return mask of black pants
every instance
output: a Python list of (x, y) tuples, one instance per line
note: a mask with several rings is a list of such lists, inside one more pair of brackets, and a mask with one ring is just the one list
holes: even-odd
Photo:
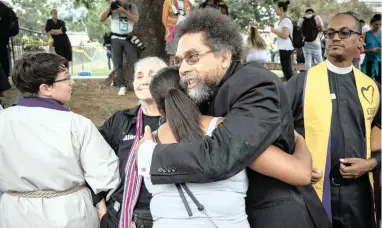
[[(131, 85), (133, 81), (134, 77), (134, 66), (137, 61), (137, 48), (128, 40), (124, 40), (116, 38), (111, 40), (112, 54), (112, 58), (114, 66), (114, 70), (116, 74), (117, 78), (117, 87), (124, 87), (127, 85), (125, 84)], [(123, 73), (123, 54), (125, 54), (127, 58), (128, 72), (128, 82), (126, 82), (125, 77)]]
[(282, 69), (284, 76), (287, 81), (293, 76), (292, 64), (292, 60), (291, 56), (293, 52), (292, 50), (279, 50), (280, 60)]
[[(114, 204), (115, 203), (110, 200), (107, 205), (107, 212), (102, 218), (100, 224), (100, 228), (118, 228), (118, 226), (120, 218), (120, 214), (119, 210), (118, 213), (114, 208)], [(134, 210), (133, 216), (133, 220), (135, 223), (137, 228), (151, 228), (153, 227), (153, 223), (151, 214), (149, 208), (147, 208), (147, 210), (140, 209)]]
[(365, 175), (357, 180), (350, 184), (342, 185), (331, 183), (331, 193), (332, 215), (332, 219), (333, 228), (375, 228), (376, 226), (374, 219), (373, 204), (372, 191), (367, 175)]

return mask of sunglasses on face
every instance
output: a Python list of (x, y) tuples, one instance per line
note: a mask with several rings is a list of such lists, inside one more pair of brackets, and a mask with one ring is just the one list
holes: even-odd
[(325, 38), (329, 39), (333, 39), (337, 33), (341, 39), (346, 39), (348, 38), (353, 34), (363, 35), (360, 33), (347, 28), (343, 28), (339, 30), (329, 29), (328, 30), (324, 32)]
[(173, 66), (178, 69), (179, 69), (184, 59), (188, 65), (193, 65), (199, 62), (200, 58), (199, 57), (206, 54), (214, 52), (215, 51), (210, 50), (209, 51), (195, 52), (191, 52), (186, 54), (184, 58), (176, 57), (176, 55), (174, 59)]

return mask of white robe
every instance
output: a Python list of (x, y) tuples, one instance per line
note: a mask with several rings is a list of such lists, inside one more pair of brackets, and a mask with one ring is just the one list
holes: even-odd
[(0, 228), (99, 228), (99, 221), (97, 210), (93, 205), (90, 190), (86, 188), (68, 195), (52, 198), (28, 198), (12, 196), (5, 192), (10, 191), (16, 191), (23, 192), (27, 191), (48, 190), (63, 191), (87, 182), (95, 193), (110, 190), (109, 195), (116, 189), (120, 181), (118, 169), (119, 165), (118, 158), (90, 120), (75, 113), (45, 108), (35, 107), (14, 106), (0, 111)]

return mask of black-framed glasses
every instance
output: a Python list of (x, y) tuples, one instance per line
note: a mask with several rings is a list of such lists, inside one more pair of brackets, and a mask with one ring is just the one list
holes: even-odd
[(363, 35), (360, 33), (347, 28), (344, 28), (339, 30), (330, 29), (324, 32), (325, 38), (329, 39), (333, 39), (337, 33), (341, 39), (346, 39), (348, 38), (353, 34)]
[(188, 65), (193, 65), (199, 62), (199, 56), (201, 56), (210, 53), (215, 52), (211, 50), (208, 51), (204, 51), (196, 53), (187, 53), (184, 58), (180, 58), (175, 56), (173, 63), (173, 65), (174, 67), (179, 69), (184, 59)]
[(69, 80), (71, 80), (71, 75), (66, 76), (68, 77), (62, 79), (56, 80), (53, 82), (56, 83), (61, 82)]

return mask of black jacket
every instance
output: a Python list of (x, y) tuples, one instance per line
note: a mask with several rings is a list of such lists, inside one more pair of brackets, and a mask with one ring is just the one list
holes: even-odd
[[(217, 127), (211, 136), (189, 144), (158, 145), (154, 152), (150, 171), (152, 182), (156, 184), (164, 184), (178, 182), (209, 182), (227, 179), (244, 169), (273, 143), (288, 153), (292, 153), (294, 148), (294, 137), (292, 116), (288, 103), (286, 92), (282, 83), (277, 76), (256, 63), (249, 63), (245, 65), (233, 63), (223, 79), (219, 88), (215, 94), (214, 100), (210, 102), (208, 114), (214, 116), (225, 117), (224, 122)], [(171, 166), (171, 164), (176, 164), (176, 173), (160, 173), (157, 169)], [(178, 156), (181, 150), (182, 156)]]
[(100, 132), (105, 139), (116, 153), (118, 153), (119, 145), (124, 136), (126, 132), (128, 132), (132, 125), (136, 126), (135, 125), (136, 121), (136, 117), (140, 106), (138, 104), (138, 106), (128, 109), (122, 110), (117, 112), (106, 121), (99, 129)]
[[(211, 137), (206, 137), (202, 140), (186, 144), (157, 145), (153, 153), (150, 171), (151, 179), (154, 184), (187, 183), (193, 182), (204, 183), (228, 179), (245, 168), (272, 144), (291, 154), (294, 150), (294, 131), (292, 114), (289, 106), (288, 97), (284, 86), (277, 76), (256, 62), (248, 63), (244, 65), (234, 62), (223, 78), (212, 100), (207, 106), (209, 115), (226, 118), (214, 131)], [(331, 227), (327, 217), (319, 217), (326, 222), (323, 226), (313, 224), (312, 213), (307, 210), (302, 196), (298, 188), (267, 176), (262, 175), (248, 168), (249, 186), (246, 201), (246, 206), (248, 217), (251, 227), (293, 227), (297, 228), (322, 227)], [(320, 205), (320, 201), (310, 185), (304, 191), (309, 191)], [(159, 172), (171, 167), (175, 172), (167, 173)]]
[[(132, 126), (135, 126), (137, 113), (140, 106), (139, 105), (133, 108), (118, 111), (112, 116), (108, 119), (105, 122), (99, 129), (100, 133), (112, 148), (117, 155), (118, 155), (119, 146), (126, 132), (128, 132)], [(96, 195), (91, 191), (93, 199), (93, 204), (95, 205), (99, 202), (104, 198), (106, 198), (107, 192), (102, 192)], [(120, 187), (124, 184), (122, 180)]]

